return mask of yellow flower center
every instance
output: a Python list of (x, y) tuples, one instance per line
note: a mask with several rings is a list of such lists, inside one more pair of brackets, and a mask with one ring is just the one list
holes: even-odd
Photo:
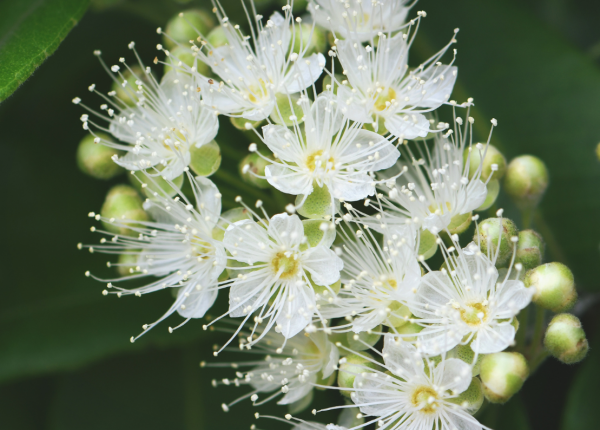
[(326, 164), (327, 162), (331, 163), (331, 170), (334, 170), (334, 158), (330, 156), (328, 160), (322, 160), (323, 150), (318, 150), (312, 154), (307, 157), (306, 161), (306, 165), (312, 173), (316, 168), (316, 163), (320, 160), (321, 162), (325, 161)]
[(478, 326), (487, 320), (489, 312), (488, 311), (488, 306), (481, 303), (475, 302), (466, 305), (459, 310), (461, 318), (467, 325), (472, 326)]
[(430, 387), (424, 386), (420, 386), (414, 390), (411, 396), (411, 402), (415, 407), (420, 408), (420, 412), (426, 413), (427, 414), (434, 413), (438, 407), (438, 399), (439, 401), (438, 393)]
[(386, 88), (381, 91), (378, 95), (375, 101), (375, 105), (374, 106), (375, 110), (380, 112), (385, 110), (396, 98), (396, 93), (394, 89), (390, 88)]
[[(163, 141), (163, 145), (167, 150), (172, 151), (175, 149), (179, 150), (183, 149), (179, 142), (187, 142), (187, 138), (185, 136), (181, 131), (176, 129), (172, 129), (172, 133)], [(168, 138), (172, 142), (167, 143)]]
[(268, 97), (268, 92), (267, 85), (263, 79), (259, 79), (257, 84), (250, 85), (248, 91), (247, 95), (249, 100), (253, 103), (255, 103), (267, 97)]
[[(443, 203), (441, 204), (433, 204), (429, 206), (429, 209), (431, 213), (435, 213), (439, 215), (443, 215), (444, 213), (445, 208)], [(445, 205), (449, 213), (452, 209), (452, 207), (450, 202), (446, 202)]]
[(273, 259), (271, 263), (274, 272), (278, 273), (282, 271), (280, 278), (284, 279), (288, 279), (294, 277), (297, 273), (299, 269), (299, 264), (296, 259), (294, 254), (287, 256), (285, 252), (278, 252)]
[(192, 256), (198, 259), (198, 261), (208, 259), (213, 249), (212, 245), (210, 243), (203, 240), (197, 236), (193, 236), (191, 240), (192, 250)]

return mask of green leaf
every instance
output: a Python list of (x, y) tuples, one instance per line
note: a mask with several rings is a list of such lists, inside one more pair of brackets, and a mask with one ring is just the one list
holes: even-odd
[(87, 8), (89, 0), (21, 0), (17, 1), (7, 1), (0, 3), (0, 65), (0, 101), (4, 100), (22, 84), (47, 57), (51, 55), (83, 15)]
[[(458, 2), (431, 0), (426, 5), (428, 14), (421, 26), (415, 47), (421, 60), (449, 41), (455, 27), (459, 27), (457, 64), (459, 82), (452, 97), (461, 102), (473, 96), (475, 101), (474, 117), (479, 139), (485, 139), (489, 131), (491, 118), (498, 118), (498, 124), (492, 142), (503, 151), (509, 160), (517, 155), (530, 154), (540, 157), (549, 167), (550, 185), (541, 206), (543, 218), (538, 217), (533, 227), (543, 234), (548, 244), (548, 261), (564, 260), (574, 272), (579, 288), (598, 291), (600, 284), (596, 282), (600, 225), (595, 219), (600, 211), (600, 199), (596, 196), (600, 185), (600, 166), (594, 152), (600, 135), (600, 72), (591, 59), (575, 48), (529, 13), (527, 8), (515, 0), (492, 1), (466, 0)], [(520, 222), (518, 213), (508, 211), (504, 214)], [(501, 208), (509, 205), (505, 196), (499, 203)]]

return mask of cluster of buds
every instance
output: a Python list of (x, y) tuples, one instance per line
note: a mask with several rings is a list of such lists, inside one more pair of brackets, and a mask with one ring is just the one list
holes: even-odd
[[(257, 406), (275, 398), (289, 409), (284, 418), (300, 429), (357, 429), (375, 423), (382, 429), (484, 429), (474, 416), (485, 402), (504, 403), (515, 394), (548, 353), (568, 364), (581, 360), (589, 348), (578, 318), (565, 313), (578, 299), (571, 271), (558, 261), (544, 264), (545, 246), (542, 236), (527, 225), (548, 186), (548, 173), (542, 161), (528, 154), (507, 162), (501, 151), (490, 143), (497, 121), (492, 118), (489, 136), (482, 142), (473, 141), (472, 98), (461, 104), (450, 99), (457, 76), (455, 45), (457, 29), (439, 52), (416, 68), (408, 67), (408, 54), (426, 12), (408, 19), (413, 2), (406, 0), (349, 1), (309, 0), (303, 9), (298, 2), (286, 3), (266, 19), (254, 7), (246, 29), (231, 22), (217, 1), (212, 13), (196, 9), (181, 13), (156, 31), (164, 38), (153, 68), (144, 64), (130, 42), (137, 64), (129, 66), (123, 57), (109, 68), (95, 52), (115, 83), (106, 95), (91, 85), (88, 89), (103, 98), (98, 110), (76, 98), (72, 101), (88, 110), (80, 119), (89, 135), (82, 140), (76, 158), (82, 172), (104, 181), (128, 170), (131, 184), (112, 187), (99, 214), (89, 213), (103, 227), (91, 230), (101, 234), (100, 244), (77, 246), (116, 257), (107, 264), (118, 272), (118, 278), (93, 276), (106, 284), (105, 295), (143, 295), (169, 288), (175, 298), (166, 312), (131, 339), (132, 343), (175, 312), (184, 320), (169, 332), (192, 320), (203, 320), (202, 329), (228, 333), (223, 343), (211, 352), (215, 358), (232, 350), (264, 354), (264, 359), (224, 363), (212, 358), (201, 366), (232, 366), (235, 376), (212, 384), (242, 386), (251, 390), (222, 408), (226, 412), (245, 398)], [(314, 389), (337, 389), (346, 401), (336, 425), (299, 421), (290, 415), (312, 407)], [(523, 231), (495, 203), (503, 189), (523, 215)], [(229, 127), (250, 150), (247, 156), (237, 156), (240, 144), (217, 136), (222, 127)], [(229, 309), (217, 318), (209, 314), (220, 293), (227, 296)], [(532, 334), (525, 314), (534, 306), (540, 315)], [(453, 113), (452, 123), (440, 122), (437, 109), (445, 105)], [(560, 312), (543, 333), (545, 311)], [(281, 213), (270, 216), (265, 209), (279, 206)], [(238, 169), (226, 169), (236, 160)], [(245, 198), (259, 199), (246, 205)]]

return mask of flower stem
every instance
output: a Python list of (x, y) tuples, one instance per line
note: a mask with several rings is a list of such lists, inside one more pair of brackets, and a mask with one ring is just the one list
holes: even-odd
[(519, 325), (519, 329), (516, 335), (516, 349), (519, 351), (524, 351), (525, 348), (526, 336), (528, 324), (530, 310), (530, 306), (527, 306), (519, 313), (518, 317)]
[(534, 211), (533, 218), (537, 229), (544, 239), (549, 250), (552, 255), (554, 260), (561, 262), (566, 264), (566, 257), (564, 253), (552, 231), (546, 222), (540, 209)]

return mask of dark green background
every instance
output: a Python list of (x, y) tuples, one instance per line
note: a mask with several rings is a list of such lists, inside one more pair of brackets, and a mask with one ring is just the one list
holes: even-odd
[[(126, 179), (122, 177), (108, 183), (86, 177), (75, 167), (75, 150), (84, 133), (78, 118), (84, 112), (69, 101), (78, 95), (95, 107), (100, 101), (86, 91), (93, 82), (106, 91), (111, 82), (91, 52), (101, 48), (109, 65), (128, 52), (126, 44), (134, 39), (144, 60), (151, 63), (160, 40), (154, 29), (181, 7), (170, 0), (106, 1), (119, 7), (90, 10), (55, 53), (13, 96), (0, 105), (0, 126), (2, 203), (0, 211), (2, 257), (0, 261), (0, 426), (3, 430), (196, 429), (246, 429), (255, 421), (248, 400), (225, 415), (219, 405), (243, 393), (242, 389), (209, 386), (215, 374), (231, 377), (231, 373), (198, 368), (199, 360), (210, 359), (213, 342), (223, 342), (223, 335), (203, 333), (200, 322), (192, 322), (171, 336), (163, 324), (133, 345), (127, 340), (166, 309), (170, 300), (168, 293), (135, 298), (102, 297), (102, 285), (82, 276), (86, 270), (103, 273), (105, 258), (76, 250), (76, 243), (98, 240), (89, 231), (88, 211), (98, 211), (109, 187)], [(542, 205), (543, 217), (560, 250), (548, 253), (548, 261), (563, 260), (573, 269), (587, 311), (582, 319), (592, 343), (592, 354), (580, 365), (566, 366), (549, 359), (528, 381), (519, 397), (504, 407), (486, 410), (486, 423), (497, 429), (591, 430), (599, 428), (600, 361), (596, 296), (600, 290), (598, 245), (600, 241), (600, 166), (593, 150), (600, 139), (600, 2), (577, 0), (421, 0), (416, 8), (428, 11), (413, 51), (412, 66), (446, 42), (455, 27), (460, 27), (458, 49), (459, 83), (454, 94), (458, 101), (474, 96), (477, 131), (483, 137), (493, 116), (500, 122), (493, 141), (509, 158), (528, 152), (545, 160), (551, 172), (551, 185)], [(245, 155), (246, 142), (237, 131), (224, 127), (218, 141), (226, 148), (224, 161), (234, 178), (236, 161)], [(341, 402), (336, 393), (320, 394), (318, 406)], [(286, 409), (272, 406), (260, 409), (261, 413), (285, 414)], [(234, 8), (233, 19), (240, 16), (236, 0), (223, 2)], [(324, 421), (335, 420), (335, 414), (322, 417)], [(261, 429), (273, 424), (260, 420)], [(230, 200), (236, 190), (224, 195)]]

